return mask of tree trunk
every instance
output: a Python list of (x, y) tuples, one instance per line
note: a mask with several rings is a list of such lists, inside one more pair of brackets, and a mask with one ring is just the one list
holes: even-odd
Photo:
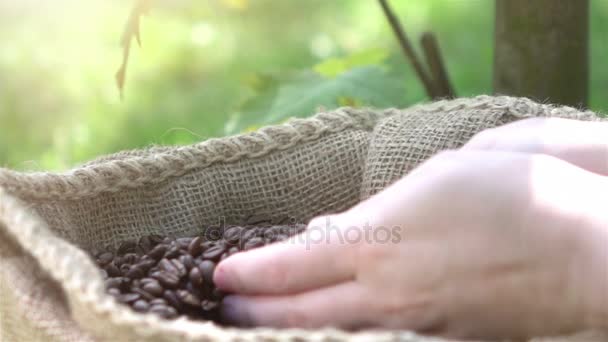
[(499, 94), (530, 97), (537, 100), (579, 107), (586, 107), (588, 99), (589, 67), (589, 0), (496, 0), (495, 54), (494, 77), (494, 91)]

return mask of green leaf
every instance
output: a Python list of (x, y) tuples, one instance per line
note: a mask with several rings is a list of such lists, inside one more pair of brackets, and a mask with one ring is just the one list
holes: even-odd
[(406, 105), (405, 88), (402, 79), (388, 73), (382, 68), (375, 66), (367, 66), (365, 67), (357, 67), (342, 73), (334, 78), (327, 78), (311, 71), (303, 72), (268, 89), (259, 95), (252, 98), (243, 105), (236, 120), (235, 131), (241, 131), (248, 127), (265, 125), (280, 122), (292, 117), (305, 117), (314, 113), (321, 107), (330, 110), (345, 105), (357, 107), (367, 106), (374, 107), (401, 107)]
[(371, 49), (356, 53), (346, 57), (340, 58), (330, 58), (320, 63), (313, 67), (316, 72), (321, 75), (329, 78), (333, 78), (356, 67), (374, 65), (379, 66), (383, 66), (383, 62), (388, 58), (389, 52), (382, 49)]

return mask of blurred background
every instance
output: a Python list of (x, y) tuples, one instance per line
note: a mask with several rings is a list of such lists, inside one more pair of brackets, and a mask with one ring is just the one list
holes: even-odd
[[(342, 106), (404, 107), (426, 99), (424, 90), (401, 52), (377, 2), (369, 0), (214, 0), (198, 1), (174, 0), (156, 1), (141, 25), (143, 47), (132, 46), (122, 101), (114, 77), (122, 58), (120, 39), (134, 2), (123, 0), (0, 0), (0, 166), (23, 170), (63, 170), (103, 154), (155, 144), (189, 144), (209, 138), (252, 130), (262, 125), (281, 122), (293, 116), (309, 116), (320, 108), (329, 109)], [(392, 4), (412, 41), (417, 42), (421, 31), (432, 30), (437, 34), (452, 82), (461, 97), (492, 92), (494, 2), (489, 0), (392, 0)], [(608, 0), (591, 0), (591, 109), (606, 113), (608, 106)]]

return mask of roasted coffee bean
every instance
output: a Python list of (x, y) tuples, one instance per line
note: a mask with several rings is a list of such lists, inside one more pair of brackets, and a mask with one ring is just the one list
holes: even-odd
[(189, 246), (192, 240), (192, 238), (180, 238), (176, 240), (177, 246), (183, 249), (188, 249)]
[(107, 289), (114, 288), (120, 288), (122, 283), (122, 278), (109, 278), (105, 283), (105, 285)]
[(159, 263), (159, 268), (163, 271), (167, 272), (178, 275), (178, 271), (174, 265), (171, 261), (165, 258), (166, 259), (162, 259)]
[(123, 303), (132, 303), (140, 299), (141, 297), (139, 294), (135, 293), (129, 293), (121, 295), (118, 298), (119, 301)]
[(175, 258), (179, 256), (180, 254), (180, 248), (177, 246), (173, 246), (165, 253), (164, 258), (169, 259)]
[(171, 262), (176, 270), (177, 272), (178, 277), (182, 278), (188, 274), (188, 272), (187, 268), (183, 265), (181, 261), (177, 259), (172, 259)]
[(165, 299), (161, 298), (157, 298), (150, 301), (150, 305), (167, 305), (167, 303)]
[(120, 245), (117, 251), (117, 254), (122, 255), (134, 252), (137, 245), (135, 241), (131, 240), (127, 240)]
[(188, 247), (188, 252), (192, 257), (196, 257), (200, 255), (203, 251), (202, 242), (203, 244), (203, 238), (199, 236), (199, 237), (194, 238), (190, 243)]
[(220, 243), (210, 248), (203, 253), (203, 258), (211, 260), (215, 260), (219, 259), (226, 249), (226, 246)]
[(164, 256), (167, 251), (167, 247), (164, 245), (158, 245), (152, 249), (147, 255), (154, 260), (159, 260)]
[(264, 245), (264, 240), (261, 238), (257, 237), (248, 241), (244, 244), (244, 248), (245, 250), (249, 250), (255, 248), (260, 247)]
[(243, 233), (243, 228), (239, 227), (233, 227), (228, 229), (224, 232), (224, 239), (228, 244), (233, 245), (237, 245)]
[(171, 319), (176, 317), (178, 315), (177, 311), (173, 308), (169, 306), (165, 305), (161, 305), (157, 304), (150, 307), (149, 312), (157, 314), (162, 317), (167, 319)]
[(132, 290), (133, 292), (138, 294), (144, 299), (149, 301), (155, 299), (156, 297), (150, 293), (149, 293), (141, 288), (137, 287), (134, 287)]
[(146, 272), (156, 265), (156, 261), (148, 258), (149, 259), (143, 259), (136, 265), (140, 268)]
[(201, 270), (197, 267), (193, 267), (195, 268), (192, 268), (189, 274), (189, 279), (192, 284), (197, 287), (198, 287), (202, 286), (204, 281)]
[(163, 288), (162, 287), (158, 281), (154, 279), (151, 279), (151, 281), (146, 283), (142, 285), (142, 289), (147, 292), (155, 296), (161, 296), (163, 292)]
[(189, 270), (195, 267), (195, 265), (193, 257), (189, 255), (183, 255), (179, 257), (179, 261), (185, 266), (187, 270)]
[(213, 300), (217, 300), (218, 301), (222, 299), (225, 295), (225, 293), (217, 288), (215, 288), (211, 293), (211, 295), (210, 295)]
[(150, 308), (150, 304), (144, 300), (137, 300), (133, 305), (133, 309), (138, 312), (144, 313), (148, 311)]
[(125, 276), (131, 279), (139, 279), (145, 276), (145, 273), (143, 269), (137, 266), (133, 266), (126, 272)]
[(182, 305), (180, 300), (176, 293), (177, 292), (175, 292), (171, 290), (165, 290), (163, 294), (163, 298), (167, 301), (168, 304), (179, 310), (183, 309), (182, 308)]
[(200, 262), (198, 266), (198, 267), (201, 271), (203, 278), (206, 283), (212, 284), (213, 282), (213, 274), (216, 266), (214, 262), (207, 260)]
[(118, 288), (109, 288), (108, 290), (107, 288), (107, 293), (114, 296), (118, 296), (122, 293), (121, 292)]
[(100, 255), (97, 260), (97, 263), (101, 265), (102, 266), (104, 266), (113, 261), (114, 256), (113, 253), (109, 252), (108, 252)]
[(179, 278), (176, 274), (167, 272), (165, 271), (161, 271), (157, 272), (154, 272), (151, 276), (159, 281), (164, 287), (171, 288), (171, 289), (176, 288), (179, 284), (180, 279)]
[(188, 306), (195, 307), (199, 307), (201, 304), (201, 300), (191, 293), (185, 290), (178, 290), (176, 293), (178, 298), (180, 302)]
[(125, 263), (120, 266), (120, 269), (121, 275), (125, 275), (130, 269), (132, 265), (128, 264)]
[(203, 300), (201, 304), (201, 308), (205, 311), (212, 311), (218, 308), (219, 307), (219, 303), (217, 301), (209, 300)]
[(121, 272), (119, 268), (112, 262), (108, 264), (105, 269), (108, 274), (108, 276), (112, 277), (116, 277), (121, 275)]

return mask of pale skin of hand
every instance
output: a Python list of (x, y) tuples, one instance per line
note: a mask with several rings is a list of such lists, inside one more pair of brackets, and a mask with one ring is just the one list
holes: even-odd
[[(608, 328), (608, 145), (608, 126), (603, 123), (585, 123), (553, 119), (521, 121), (479, 134), (460, 150), (440, 153), (382, 192), (345, 212), (313, 220), (302, 237), (232, 256), (218, 265), (213, 279), (220, 288), (237, 294), (226, 298), (223, 313), (225, 319), (239, 325), (314, 328), (329, 326), (351, 329), (371, 328), (406, 329), (453, 338), (520, 338), (573, 332), (590, 328)], [(365, 232), (376, 232), (392, 228), (391, 241), (386, 242), (386, 233), (377, 239), (365, 239)], [(339, 241), (339, 231), (343, 239), (348, 229), (351, 238), (362, 231), (359, 241)], [(310, 242), (324, 231), (323, 242)], [(327, 241), (327, 222), (333, 229)]]

